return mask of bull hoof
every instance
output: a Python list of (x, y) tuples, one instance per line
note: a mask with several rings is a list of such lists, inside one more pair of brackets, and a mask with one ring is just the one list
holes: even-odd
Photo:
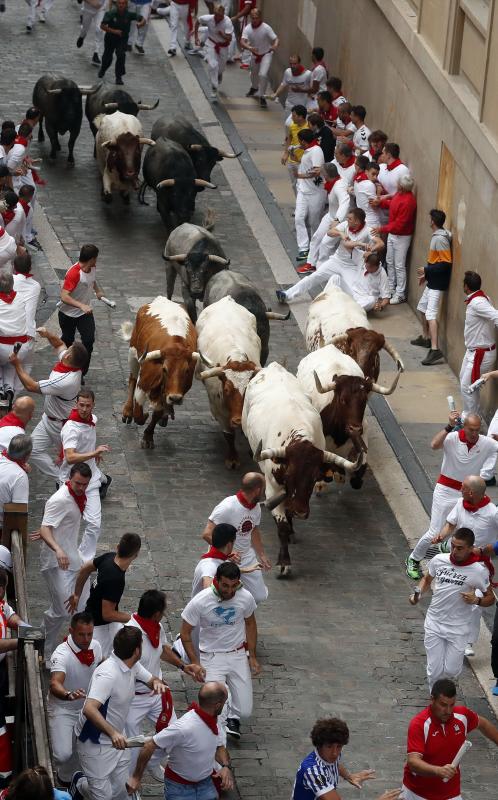
[(350, 480), (350, 484), (352, 489), (358, 490), (362, 488), (363, 482), (363, 478), (359, 477), (352, 477)]
[(130, 194), (128, 193), (119, 192), (124, 204), (129, 205), (130, 203)]
[(280, 570), (278, 574), (277, 572), (277, 578), (279, 579), (289, 578), (292, 572), (291, 565), (280, 565)]
[(239, 468), (240, 466), (240, 461), (237, 459), (233, 459), (227, 458), (224, 463), (227, 470), (235, 470)]
[(167, 426), (168, 422), (168, 416), (165, 416), (161, 418), (158, 423), (160, 427), (164, 428)]
[(122, 422), (128, 424), (130, 424), (132, 421), (132, 416), (130, 415), (125, 415), (123, 414), (122, 418)]
[(102, 198), (106, 204), (111, 204), (112, 202), (112, 194), (110, 193), (103, 193)]
[(140, 445), (142, 449), (154, 449), (155, 445), (153, 439), (150, 439), (142, 438), (140, 442)]
[(149, 416), (149, 414), (144, 414), (146, 415), (140, 416), (142, 417), (136, 416), (133, 418), (135, 423), (140, 426), (143, 426), (147, 420)]

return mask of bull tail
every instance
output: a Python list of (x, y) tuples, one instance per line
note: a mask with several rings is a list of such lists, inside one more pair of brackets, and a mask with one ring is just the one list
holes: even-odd
[(134, 326), (131, 321), (127, 321), (121, 324), (120, 331), (120, 335), (124, 341), (129, 342), (133, 331)]
[(145, 200), (145, 193), (148, 187), (148, 185), (145, 180), (144, 180), (141, 185), (138, 194), (138, 200), (139, 204), (145, 205), (149, 205)]
[(215, 210), (209, 206), (205, 214), (202, 226), (208, 231), (212, 231), (215, 226), (217, 216)]

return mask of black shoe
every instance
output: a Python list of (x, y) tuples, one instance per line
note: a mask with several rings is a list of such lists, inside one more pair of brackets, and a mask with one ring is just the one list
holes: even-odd
[(420, 346), (426, 348), (430, 348), (431, 346), (431, 339), (428, 337), (424, 337), (421, 333), (416, 339), (412, 340), (410, 340), (410, 344), (417, 346)]
[(0, 13), (6, 12), (5, 11), (5, 2), (0, 2)]
[(262, 96), (259, 100), (259, 104), (261, 108), (267, 108), (267, 102), (265, 98), (263, 97)]
[(81, 48), (84, 42), (84, 37), (80, 36), (77, 40), (76, 45), (77, 48)]
[(439, 349), (429, 349), (427, 356), (422, 360), (421, 364), (425, 366), (434, 365), (438, 363), (445, 358), (443, 354)]
[(496, 478), (494, 475), (493, 477), (485, 481), (487, 487), (496, 486), (497, 483)]
[(12, 405), (14, 396), (14, 392), (13, 390), (9, 388), (10, 389), (4, 390), (4, 394), (6, 403), (8, 403), (8, 408), (10, 412)]
[(121, 77), (116, 77), (115, 84), (118, 85), (124, 85), (124, 83)]
[(106, 483), (102, 484), (101, 485), (99, 489), (99, 493), (101, 501), (105, 499), (109, 489), (112, 482), (112, 477), (106, 474), (105, 476), (106, 478)]
[(26, 32), (27, 34), (31, 34), (32, 30), (32, 26), (28, 25), (26, 25)]
[(253, 87), (252, 86), (246, 94), (246, 97), (251, 97), (255, 95), (257, 91), (257, 89)]
[(135, 50), (136, 50), (138, 54), (143, 55), (145, 54), (144, 48), (141, 46), (137, 44), (135, 44)]
[(167, 52), (167, 54), (171, 57), (177, 56), (176, 55), (176, 49), (174, 48), (170, 48)]
[(96, 66), (100, 66), (101, 62), (100, 58), (97, 52), (94, 52), (94, 53), (92, 57), (91, 63)]
[(235, 739), (240, 739), (241, 736), (240, 731), (240, 720), (233, 718), (227, 718), (227, 734)]

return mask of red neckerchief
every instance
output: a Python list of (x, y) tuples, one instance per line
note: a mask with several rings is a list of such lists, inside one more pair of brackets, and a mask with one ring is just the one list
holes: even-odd
[(81, 514), (83, 515), (87, 499), (85, 492), (81, 495), (77, 495), (72, 488), (69, 480), (64, 483), (68, 489), (69, 493), (73, 498), (79, 509)]
[(251, 504), (246, 498), (243, 492), (239, 491), (240, 492), (237, 492), (236, 496), (239, 502), (246, 508), (251, 510), (256, 507), (258, 503), (256, 502)]
[(491, 501), (489, 497), (485, 495), (478, 504), (473, 504), (463, 499), (463, 507), (469, 512), (473, 513), (484, 507), (490, 503)]
[(337, 177), (331, 180), (324, 183), (324, 188), (328, 194), (332, 190), (335, 184), (339, 179), (340, 181), (340, 176)]
[(218, 735), (217, 718), (209, 714), (205, 711), (194, 701), (189, 708), (189, 710), (193, 710), (202, 720), (209, 728), (213, 734)]
[(132, 616), (146, 634), (154, 648), (158, 648), (160, 641), (160, 623), (148, 618), (144, 618), (135, 612)]
[(61, 362), (57, 362), (52, 369), (52, 371), (53, 371), (61, 373), (65, 373), (81, 371), (81, 368), (77, 368), (71, 367), (66, 365)]
[(11, 292), (7, 293), (0, 292), (0, 300), (8, 304), (12, 303), (16, 295), (16, 293), (13, 289)]
[(365, 223), (360, 226), (356, 228), (349, 226), (349, 231), (352, 233), (358, 233), (365, 227)]
[(387, 170), (390, 171), (394, 169), (403, 163), (400, 159), (395, 159), (391, 164), (387, 165)]
[(251, 23), (252, 28), (255, 29), (259, 28), (263, 23), (263, 21), (262, 19), (257, 22), (253, 21)]
[(228, 555), (222, 552), (222, 551), (211, 545), (211, 546), (207, 552), (201, 556), (201, 560), (204, 559), (211, 558), (224, 561), (230, 557)]
[(304, 66), (300, 64), (293, 68), (291, 68), (291, 74), (294, 76), (298, 76), (302, 74), (305, 70)]
[(10, 426), (23, 427), (21, 428), (25, 429), (27, 423), (24, 423), (14, 412), (10, 412), (3, 417), (0, 421), (0, 428)]
[(14, 141), (14, 144), (19, 144), (25, 147), (28, 147), (29, 142), (26, 138), (21, 136), (17, 135)]
[(354, 177), (353, 181), (354, 183), (359, 182), (361, 182), (365, 180), (369, 180), (365, 172), (361, 171)]
[(310, 148), (313, 146), (319, 146), (319, 140), (316, 138), (310, 142), (309, 147)]
[(71, 637), (66, 637), (64, 640), (68, 646), (71, 651), (75, 656), (81, 664), (89, 667), (93, 665), (95, 658), (93, 649), (81, 650), (78, 652), (73, 649), (69, 641)]
[(495, 572), (494, 566), (488, 556), (483, 554), (477, 554), (473, 553), (463, 562), (457, 563), (453, 558), (452, 554), (450, 553), (450, 563), (456, 567), (461, 567), (468, 566), (474, 563), (483, 563), (489, 571), (490, 576), (490, 580), (491, 586), (495, 587), (496, 585), (492, 580), (494, 576)]
[(158, 733), (169, 725), (173, 711), (173, 699), (169, 687), (167, 687), (165, 692), (161, 693), (161, 703), (162, 707), (161, 712), (156, 722), (155, 730)]
[(343, 166), (342, 164), (343, 168), (348, 168), (354, 165), (355, 163), (355, 157), (353, 154)]
[(28, 467), (27, 463), (23, 461), (17, 460), (9, 456), (8, 452), (5, 448), (1, 455), (3, 456), (13, 463), (17, 464), (20, 467), (26, 472), (28, 472)]
[(488, 296), (481, 290), (477, 290), (477, 291), (473, 293), (464, 301), (466, 305), (467, 305), (472, 302), (472, 300), (478, 297), (484, 297), (484, 298), (489, 300)]
[(469, 452), (476, 443), (477, 445), (477, 441), (474, 445), (468, 442), (466, 436), (465, 431), (463, 428), (458, 431), (458, 434), (459, 440), (467, 445), (467, 447)]
[(14, 275), (21, 275), (26, 278), (32, 278), (35, 276), (31, 273), (20, 273), (14, 270)]
[(380, 153), (372, 148), (370, 146), (368, 151), (373, 160), (377, 158), (379, 158), (378, 157)]
[(5, 233), (5, 229), (0, 225), (0, 238), (2, 238), (3, 237)]
[(5, 225), (7, 225), (13, 220), (15, 216), (15, 212), (11, 209), (5, 209), (7, 210), (1, 212), (1, 215), (3, 219)]
[(28, 202), (21, 198), (20, 197), (18, 202), (19, 202), (23, 209), (25, 213), (26, 217), (27, 217), (31, 209), (31, 208)]
[(77, 409), (73, 409), (70, 413), (68, 419), (65, 421), (69, 421), (69, 420), (88, 425), (95, 427), (92, 416), (88, 420), (81, 418), (81, 417)]

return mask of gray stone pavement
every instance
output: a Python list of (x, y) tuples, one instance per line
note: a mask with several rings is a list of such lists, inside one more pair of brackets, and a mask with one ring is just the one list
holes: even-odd
[[(350, 767), (376, 766), (379, 780), (364, 791), (369, 798), (400, 783), (408, 720), (426, 704), (422, 612), (407, 605), (410, 586), (399, 567), (407, 544), (371, 473), (360, 493), (335, 485), (325, 496), (313, 499), (310, 520), (297, 524), (297, 540), (292, 549), (294, 576), (284, 583), (269, 575), (270, 598), (258, 611), (262, 676), (255, 681), (255, 706), (252, 718), (244, 723), (241, 744), (231, 747), (241, 798), (288, 799), (298, 761), (310, 750), (308, 732), (316, 717), (334, 713), (348, 720), (352, 736), (344, 758)], [(115, 478), (105, 506), (100, 550), (110, 549), (124, 530), (135, 530), (143, 536), (144, 548), (128, 579), (124, 608), (133, 610), (142, 591), (155, 586), (168, 592), (168, 629), (176, 634), (181, 610), (189, 596), (192, 569), (202, 549), (198, 536), (211, 509), (220, 498), (237, 490), (237, 475), (223, 469), (223, 439), (210, 416), (203, 388), (197, 382), (168, 429), (158, 429), (155, 451), (140, 450), (138, 428), (123, 426), (120, 419), (127, 377), (127, 345), (119, 339), (119, 326), (139, 304), (166, 290), (161, 254), (166, 236), (149, 194), (150, 207), (123, 206), (117, 197), (112, 206), (102, 206), (90, 132), (85, 123), (75, 149), (76, 168), (67, 169), (65, 139), (56, 167), (44, 161), (43, 173), (48, 185), (39, 195), (54, 231), (73, 260), (83, 242), (94, 241), (100, 246), (99, 281), (119, 306), (114, 314), (100, 305), (95, 311), (99, 336), (87, 384), (96, 389), (100, 440), (113, 448), (104, 468)], [(61, 71), (88, 85), (96, 76), (88, 62), (89, 46), (76, 51), (77, 11), (73, 4), (56, 2), (51, 21), (27, 39), (12, 4), (1, 20), (2, 54), (16, 80), (5, 84), (0, 103), (1, 118), (20, 118), (28, 104), (35, 79), (48, 69)], [(220, 171), (216, 171), (217, 192), (204, 192), (198, 201), (199, 221), (209, 206), (217, 215), (216, 231), (236, 267), (254, 279), (270, 303), (275, 285), (263, 255)], [(129, 56), (126, 87), (144, 100), (161, 97), (159, 111), (141, 116), (146, 134), (158, 113), (194, 115), (152, 34), (148, 37), (145, 58)], [(473, 736), (474, 748), (464, 767), (464, 789), (468, 797), (496, 798), (497, 753), (480, 736)], [(284, 324), (272, 323), (271, 356), (294, 370), (305, 349), (297, 325), (291, 320)], [(39, 572), (36, 544), (30, 546), (28, 568), (33, 619), (39, 619), (46, 602), (46, 591)], [(491, 715), (480, 686), (466, 666), (460, 685), (463, 699), (482, 714)], [(36, 474), (31, 481), (31, 529), (39, 525), (44, 501), (54, 486)], [(194, 685), (167, 671), (180, 711), (195, 697)], [(275, 558), (277, 545), (273, 521), (265, 511), (263, 529), (269, 555)], [(34, 376), (45, 376), (51, 363), (48, 351), (41, 352)], [(247, 445), (241, 443), (242, 470), (253, 468)], [(160, 797), (160, 786), (145, 786), (143, 796)], [(349, 797), (349, 786), (340, 789)], [(39, 151), (48, 155), (46, 144)]]

